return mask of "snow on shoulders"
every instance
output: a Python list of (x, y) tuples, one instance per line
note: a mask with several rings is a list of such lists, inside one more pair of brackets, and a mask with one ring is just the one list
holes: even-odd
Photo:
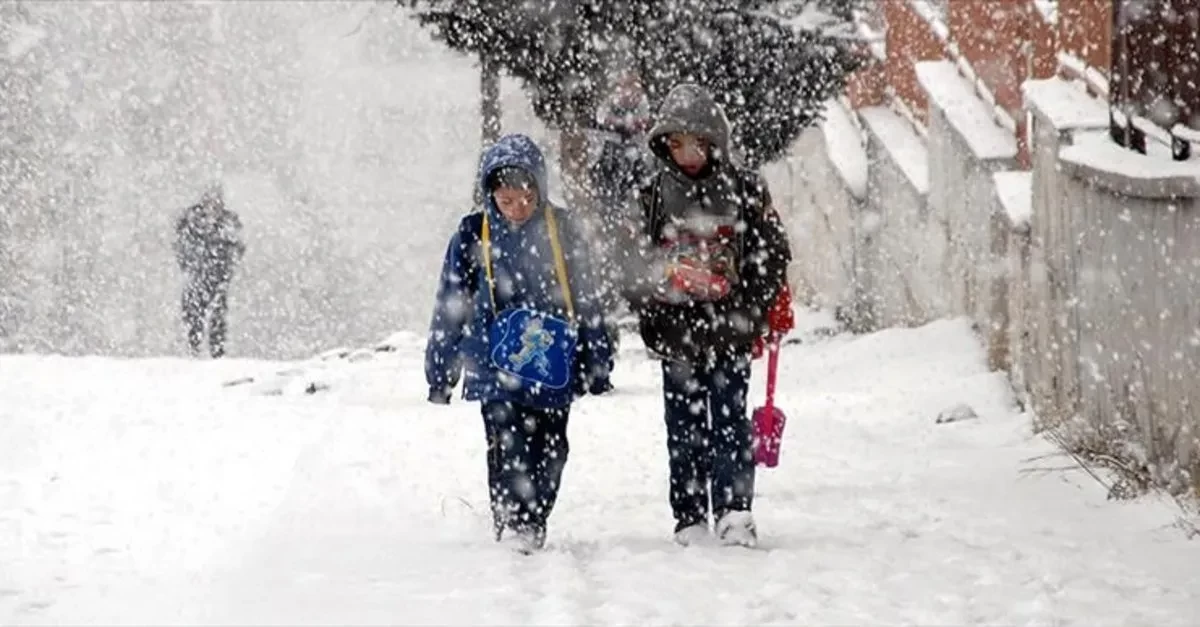
[(852, 114), (839, 102), (830, 99), (826, 104), (822, 129), (828, 156), (850, 191), (857, 199), (863, 199), (867, 196), (868, 158), (859, 129), (850, 118)]
[(992, 174), (1000, 203), (1012, 226), (1019, 229), (1027, 228), (1032, 216), (1032, 172), (1026, 171), (1003, 171)]
[(1108, 123), (1107, 107), (1100, 101), (1087, 94), (1083, 86), (1058, 78), (1038, 80), (1030, 80), (1023, 83), (1022, 90), (1028, 106), (1033, 106), (1046, 117), (1055, 128), (1061, 130), (1104, 128)]
[(881, 144), (888, 152), (919, 194), (925, 195), (929, 192), (928, 153), (927, 148), (909, 123), (893, 111), (885, 107), (867, 107), (858, 112), (865, 124), (878, 139)]
[(949, 123), (962, 137), (976, 157), (982, 160), (1015, 158), (1017, 152), (1016, 141), (1012, 134), (993, 122), (992, 111), (975, 93), (970, 84), (959, 75), (954, 63), (947, 61), (918, 62), (915, 67), (918, 80), (929, 96), (930, 102), (943, 111)]

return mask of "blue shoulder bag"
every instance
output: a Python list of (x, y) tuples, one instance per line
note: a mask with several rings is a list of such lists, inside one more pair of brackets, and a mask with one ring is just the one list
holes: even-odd
[(566, 308), (568, 320), (528, 308), (511, 308), (497, 312), (490, 245), (490, 227), (486, 210), (482, 227), (482, 245), (490, 299), (495, 318), (489, 330), (489, 354), (491, 365), (499, 372), (498, 383), (523, 404), (542, 407), (558, 407), (569, 403), (572, 396), (571, 384), (578, 340), (573, 301), (553, 210), (548, 204), (544, 208), (556, 273)]

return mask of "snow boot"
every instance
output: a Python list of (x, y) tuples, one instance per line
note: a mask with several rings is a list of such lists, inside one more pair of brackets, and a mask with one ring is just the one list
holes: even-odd
[(730, 511), (721, 517), (716, 524), (716, 534), (721, 544), (728, 546), (739, 546), (749, 548), (755, 548), (758, 541), (756, 527), (752, 514), (748, 511)]
[(500, 535), (499, 543), (515, 553), (523, 555), (530, 555), (542, 549), (545, 544), (545, 533), (537, 530), (518, 529), (507, 529)]
[(710, 543), (713, 538), (707, 523), (702, 522), (690, 525), (676, 530), (674, 536), (674, 541), (681, 546), (685, 547), (696, 545), (702, 545)]

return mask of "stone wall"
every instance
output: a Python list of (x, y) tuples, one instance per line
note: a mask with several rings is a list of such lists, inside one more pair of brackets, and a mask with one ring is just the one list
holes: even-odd
[(1032, 234), (1034, 263), (1045, 267), (1027, 307), (1026, 329), (1044, 329), (1025, 361), (1038, 373), (1034, 387), (1039, 417), (1048, 426), (1067, 426), (1072, 436), (1087, 439), (1144, 468), (1150, 476), (1179, 491), (1200, 487), (1200, 298), (1200, 164), (1172, 161), (1122, 150), (1108, 139), (1106, 128), (1096, 128), (1106, 109), (1098, 102), (1079, 116), (1090, 123), (1075, 124), (1053, 110), (1063, 100), (1048, 92), (1059, 85), (1046, 84), (1033, 91), (1029, 103), (1035, 119), (1035, 160)]
[(858, 199), (839, 168), (821, 128), (807, 132), (794, 146), (792, 158), (767, 172), (797, 251), (792, 280), (807, 303), (836, 306), (855, 330), (924, 323), (938, 317), (963, 316), (975, 323), (994, 369), (1007, 371), (1019, 398), (1031, 404), (1039, 428), (1067, 427), (1077, 446), (1092, 446), (1123, 458), (1174, 489), (1200, 489), (1200, 253), (1200, 170), (1194, 161), (1180, 164), (1126, 152), (1106, 139), (1107, 110), (1076, 87), (1058, 79), (1027, 82), (1026, 97), (1030, 112), (1031, 171), (1018, 171), (1012, 134), (993, 126), (965, 85), (954, 84), (953, 68), (936, 62), (917, 63), (917, 73), (929, 99), (928, 129), (917, 128), (888, 108), (870, 106), (854, 113), (864, 131), (868, 167), (866, 193)]
[(788, 231), (793, 257), (789, 275), (795, 299), (819, 307), (832, 308), (854, 297), (854, 259), (856, 228), (855, 224), (862, 211), (862, 201), (855, 197), (826, 150), (825, 129), (821, 127), (808, 130), (796, 141), (791, 158), (767, 167), (764, 173), (770, 187), (777, 210), (781, 213)]

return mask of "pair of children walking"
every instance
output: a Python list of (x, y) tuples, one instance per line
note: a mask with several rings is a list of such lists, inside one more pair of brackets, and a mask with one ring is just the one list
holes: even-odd
[[(714, 533), (724, 544), (754, 546), (758, 536), (751, 513), (754, 485), (753, 444), (747, 410), (747, 391), (753, 342), (766, 332), (767, 313), (782, 283), (791, 252), (763, 181), (731, 160), (729, 123), (712, 97), (696, 85), (682, 85), (667, 95), (648, 141), (660, 168), (639, 193), (640, 216), (619, 244), (623, 295), (639, 318), (639, 330), (648, 348), (663, 358), (663, 388), (676, 541), (686, 546)], [(484, 153), (478, 181), (483, 210), (465, 215), (447, 247), (426, 352), (426, 375), (431, 403), (447, 404), (461, 377), (464, 399), (480, 402), (488, 445), (488, 484), (496, 539), (525, 554), (544, 545), (568, 454), (567, 425), (572, 401), (586, 394), (600, 395), (611, 389), (612, 347), (606, 331), (599, 279), (574, 215), (548, 202), (544, 157), (534, 142), (524, 135), (506, 135)]]

